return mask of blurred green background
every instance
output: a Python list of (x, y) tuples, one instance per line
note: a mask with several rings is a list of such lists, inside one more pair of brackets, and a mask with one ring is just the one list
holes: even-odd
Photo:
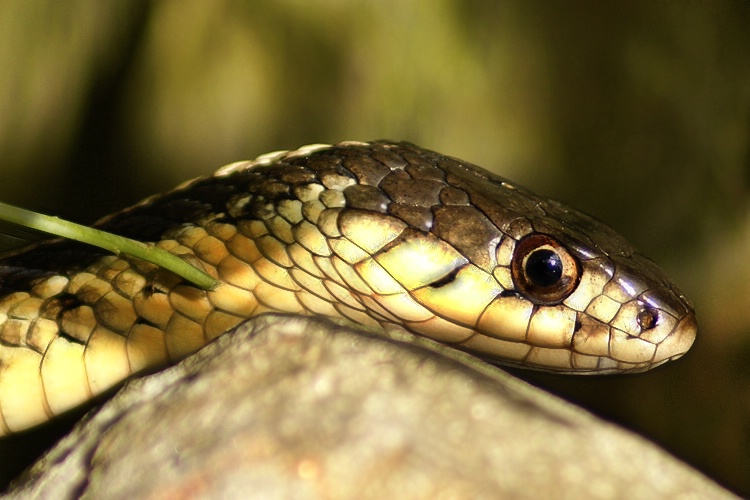
[[(643, 375), (605, 378), (565, 378), (516, 372), (523, 377), (647, 437), (738, 493), (750, 495), (750, 144), (750, 3), (743, 1), (702, 1), (561, 2), (426, 0), (286, 0), (264, 1), (212, 0), (99, 1), (3, 0), (0, 4), (0, 200), (87, 223), (191, 177), (208, 174), (223, 164), (309, 143), (386, 138), (406, 140), (482, 165), (545, 195), (561, 199), (608, 222), (667, 270), (696, 304), (702, 331), (693, 350), (681, 361)], [(0, 480), (6, 481), (52, 438), (41, 432), (0, 441)], [(19, 232), (5, 227), (5, 243), (13, 244)]]

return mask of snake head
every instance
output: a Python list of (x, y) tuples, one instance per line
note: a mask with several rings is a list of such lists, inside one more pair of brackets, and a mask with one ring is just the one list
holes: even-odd
[[(485, 293), (476, 324), (470, 327), (477, 333), (460, 342), (459, 346), (502, 363), (549, 371), (579, 374), (597, 374), (645, 371), (682, 356), (690, 349), (696, 337), (697, 323), (692, 305), (656, 264), (640, 254), (620, 235), (600, 221), (555, 201), (542, 198), (521, 187), (472, 165), (460, 162), (449, 165), (448, 183), (467, 192), (473, 209), (453, 220), (451, 232), (432, 229), (468, 258), (466, 266), (475, 266), (477, 273), (485, 276)], [(489, 243), (469, 249), (456, 237), (464, 231)], [(454, 300), (461, 301), (463, 296), (456, 294)], [(441, 311), (449, 300), (445, 296)]]
[[(635, 251), (621, 236), (600, 221), (553, 200), (546, 199), (474, 165), (407, 144), (359, 143), (325, 151), (326, 160), (317, 175), (335, 165), (343, 200), (331, 218), (323, 216), (317, 221), (336, 256), (351, 265), (366, 294), (359, 296), (369, 316), (384, 327), (397, 326), (474, 353), (498, 363), (572, 374), (596, 374), (644, 371), (685, 354), (695, 340), (697, 325), (692, 306), (658, 266)], [(306, 157), (304, 166), (315, 169), (316, 160)], [(335, 219), (335, 230), (325, 230), (330, 219)]]

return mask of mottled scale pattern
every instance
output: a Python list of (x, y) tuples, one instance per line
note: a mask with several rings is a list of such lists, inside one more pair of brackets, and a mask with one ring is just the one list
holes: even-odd
[[(566, 206), (537, 196), (474, 165), (405, 143), (349, 142), (333, 146), (317, 145), (227, 165), (211, 177), (199, 179), (106, 218), (97, 227), (153, 244), (184, 258), (220, 281), (218, 288), (206, 292), (151, 264), (67, 241), (45, 243), (0, 257), (0, 435), (31, 427), (88, 400), (135, 373), (162, 367), (182, 359), (245, 319), (268, 311), (331, 316), (378, 329), (405, 329), (506, 364), (570, 373), (640, 372), (685, 354), (695, 337), (696, 323), (690, 305), (661, 270), (606, 226)], [(564, 301), (546, 305), (530, 300), (516, 285), (510, 271), (517, 241), (534, 232), (553, 235), (580, 264), (580, 283)], [(658, 313), (658, 324), (644, 328), (638, 317), (644, 310)]]

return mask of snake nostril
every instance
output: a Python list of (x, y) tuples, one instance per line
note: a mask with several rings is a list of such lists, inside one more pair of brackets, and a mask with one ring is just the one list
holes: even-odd
[(637, 316), (637, 320), (639, 327), (643, 330), (648, 330), (652, 329), (657, 326), (659, 316), (658, 311), (650, 307), (646, 307), (639, 311)]

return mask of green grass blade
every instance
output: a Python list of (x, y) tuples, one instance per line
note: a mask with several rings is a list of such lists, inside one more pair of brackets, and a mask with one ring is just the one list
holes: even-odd
[(217, 280), (175, 255), (151, 245), (103, 231), (64, 220), (57, 217), (48, 216), (2, 203), (0, 203), (0, 219), (50, 234), (74, 240), (102, 248), (118, 255), (125, 254), (145, 260), (170, 271), (201, 288), (209, 291), (219, 285)]

